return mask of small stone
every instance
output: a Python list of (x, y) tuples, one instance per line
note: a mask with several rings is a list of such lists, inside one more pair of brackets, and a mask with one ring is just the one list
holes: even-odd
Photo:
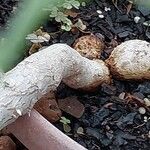
[(108, 7), (105, 7), (104, 9), (107, 13), (107, 11), (111, 11), (112, 10)]
[(100, 14), (99, 17), (100, 18), (104, 18), (104, 15)]
[(147, 120), (148, 119), (147, 116), (144, 116), (144, 119)]
[(146, 109), (144, 107), (140, 107), (139, 110), (140, 115), (141, 114), (145, 114), (146, 113)]
[(144, 116), (144, 122), (147, 122), (148, 120), (147, 116)]
[(119, 94), (119, 98), (122, 99), (126, 98), (125, 97), (125, 94), (127, 93), (123, 92)]
[(77, 134), (83, 135), (84, 133), (83, 134), (84, 131), (82, 127), (79, 127), (77, 130)]
[(102, 14), (102, 11), (101, 10), (97, 10), (98, 15), (99, 14)]
[(149, 107), (150, 105), (150, 100), (148, 98), (144, 98), (144, 101), (145, 105)]
[(0, 139), (0, 150), (16, 150), (16, 145), (13, 141), (9, 136), (1, 136)]
[(109, 131), (110, 130), (110, 126), (106, 125), (106, 130)]
[(141, 18), (139, 16), (135, 16), (137, 17), (134, 17), (134, 22), (137, 23), (138, 23)]

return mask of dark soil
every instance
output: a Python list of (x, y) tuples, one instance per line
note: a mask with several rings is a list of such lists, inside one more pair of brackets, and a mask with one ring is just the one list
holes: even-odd
[[(83, 103), (85, 107), (85, 111), (83, 115), (79, 120), (65, 113), (62, 115), (71, 120), (71, 132), (67, 133), (69, 136), (85, 147), (89, 150), (149, 150), (150, 146), (150, 135), (148, 135), (150, 128), (150, 119), (144, 122), (144, 118), (150, 118), (150, 109), (143, 104), (143, 99), (150, 96), (150, 81), (136, 82), (126, 81), (120, 81), (113, 79), (112, 84), (110, 85), (103, 85), (94, 93), (85, 93), (74, 90), (67, 87), (62, 83), (58, 89), (57, 94), (57, 98), (63, 98), (74, 95), (77, 95), (79, 100)], [(132, 39), (140, 39), (150, 41), (150, 29), (142, 24), (150, 19), (150, 11), (140, 6), (133, 6), (127, 15), (127, 10), (129, 3), (127, 0), (118, 0), (117, 6), (114, 5), (111, 0), (94, 0), (93, 2), (85, 7), (81, 8), (79, 11), (80, 14), (75, 18), (70, 18), (75, 22), (79, 17), (85, 23), (87, 27), (87, 31), (96, 35), (99, 37), (103, 36), (105, 40), (105, 49), (101, 57), (104, 61), (108, 57), (115, 46), (124, 41)], [(51, 34), (51, 39), (49, 43), (44, 43), (44, 45), (48, 45), (59, 42), (65, 43), (72, 45), (77, 38), (83, 35), (87, 35), (89, 33), (84, 33), (78, 30), (75, 32), (57, 32), (60, 28), (58, 24), (54, 22), (49, 22), (44, 25), (44, 30)], [(15, 0), (1, 0), (0, 7), (0, 26), (4, 25), (15, 4)], [(143, 115), (139, 113), (139, 107), (143, 107), (146, 109), (146, 113)], [(98, 15), (97, 10), (101, 10), (105, 18), (99, 18)], [(59, 129), (63, 131), (62, 123), (57, 122), (55, 124)], [(84, 128), (83, 129), (83, 134), (78, 134), (76, 130), (80, 127)], [(134, 22), (134, 17), (138, 16), (141, 18), (138, 24)], [(122, 99), (118, 98), (121, 93), (125, 93), (125, 97)], [(110, 8), (112, 11), (104, 11), (104, 7)]]
[(15, 9), (17, 7), (15, 7), (18, 1), (19, 0), (0, 0), (0, 27), (4, 26), (6, 23), (9, 17)]

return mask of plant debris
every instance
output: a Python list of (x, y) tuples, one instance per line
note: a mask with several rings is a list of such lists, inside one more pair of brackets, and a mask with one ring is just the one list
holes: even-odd
[(79, 118), (83, 115), (84, 111), (84, 105), (79, 101), (78, 101), (77, 97), (73, 96), (74, 97), (70, 97), (63, 99), (58, 99), (58, 105), (60, 109), (67, 113), (68, 113), (77, 118)]
[(60, 110), (56, 101), (56, 99), (53, 93), (49, 92), (50, 93), (45, 94), (34, 106), (35, 109), (43, 116), (49, 121), (51, 122), (55, 122), (59, 120), (61, 116), (61, 110)]

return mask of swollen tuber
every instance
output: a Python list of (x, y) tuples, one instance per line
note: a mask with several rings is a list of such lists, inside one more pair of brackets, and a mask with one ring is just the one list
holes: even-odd
[(141, 79), (150, 79), (150, 43), (140, 40), (130, 40), (121, 44), (115, 48), (112, 52), (110, 56), (106, 61), (110, 69), (112, 75), (117, 78), (122, 79), (143, 80)]
[(99, 60), (100, 61), (94, 61), (83, 57), (77, 52), (73, 49), (65, 44), (54, 44), (30, 56), (17, 65), (15, 68), (8, 72), (1, 78), (1, 82), (0, 93), (1, 93), (0, 100), (0, 130), (4, 127), (14, 121), (20, 116), (30, 111), (33, 107), (36, 102), (45, 94), (50, 91), (55, 91), (61, 81), (65, 82), (69, 86), (75, 89), (79, 89), (88, 90), (92, 89), (103, 83), (110, 83), (109, 71), (104, 62)]
[(83, 56), (90, 59), (100, 58), (101, 52), (102, 52), (104, 48), (104, 44), (103, 40), (98, 38), (97, 36), (93, 35), (85, 35), (87, 36), (83, 36), (77, 39), (73, 45), (73, 48), (76, 50)]

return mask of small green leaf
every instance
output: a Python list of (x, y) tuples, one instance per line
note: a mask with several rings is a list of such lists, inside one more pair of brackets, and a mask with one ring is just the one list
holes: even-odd
[(58, 9), (59, 8), (55, 7), (51, 10), (51, 11), (50, 17), (54, 18), (52, 17), (57, 17), (58, 13)]
[(67, 124), (63, 124), (63, 128), (66, 133), (69, 133), (71, 131), (71, 127)]
[(73, 6), (77, 9), (79, 9), (80, 3), (78, 1), (74, 0), (71, 1), (71, 2)]
[(85, 7), (87, 5), (85, 4), (87, 3), (83, 2), (82, 1), (81, 6)]
[(72, 5), (69, 3), (64, 3), (63, 6), (63, 8), (70, 9), (72, 9)]
[(62, 30), (69, 31), (71, 30), (71, 26), (66, 25), (62, 25), (61, 28)]
[(62, 20), (64, 24), (68, 25), (69, 26), (73, 25), (72, 24), (71, 20), (66, 17), (64, 18), (62, 19), (64, 20)]
[[(70, 31), (72, 27), (72, 21), (66, 17), (68, 17), (68, 15), (67, 15), (60, 11), (62, 11), (62, 8), (67, 9), (72, 9), (73, 7), (77, 9), (79, 9), (80, 3), (78, 0), (65, 0), (64, 4), (62, 1), (62, 3), (58, 3), (54, 6), (50, 6), (52, 7), (48, 6), (49, 7), (53, 9), (50, 9), (46, 8), (45, 10), (49, 11), (52, 13), (49, 15), (51, 18), (55, 18), (55, 21), (61, 23), (62, 25), (61, 24), (61, 29), (66, 31)], [(83, 2), (82, 5), (85, 6), (85, 2)]]
[(64, 124), (70, 124), (71, 123), (70, 120), (64, 117), (61, 117), (60, 123), (61, 122)]

